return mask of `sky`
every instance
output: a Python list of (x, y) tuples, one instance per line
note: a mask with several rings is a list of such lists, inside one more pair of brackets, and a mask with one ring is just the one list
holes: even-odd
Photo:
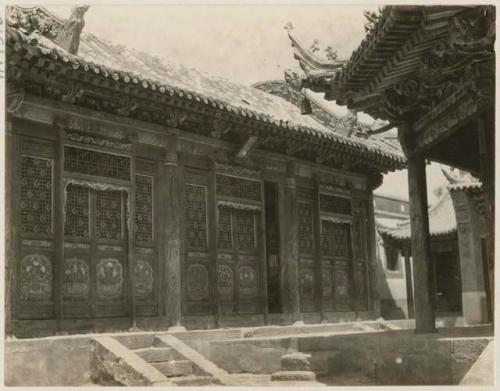
[[(340, 59), (348, 59), (365, 35), (364, 28), (366, 21), (363, 15), (364, 10), (374, 11), (378, 8), (373, 6), (319, 5), (312, 6), (296, 5), (104, 5), (92, 5), (86, 14), (84, 31), (103, 37), (114, 43), (136, 48), (173, 62), (239, 83), (247, 85), (267, 80), (283, 79), (283, 71), (288, 68), (299, 71), (298, 61), (294, 60), (291, 45), (284, 27), (288, 22), (292, 22), (294, 35), (308, 47), (317, 38), (322, 49), (330, 45), (336, 50)], [(376, 192), (408, 199), (408, 187), (406, 170), (384, 175), (384, 182)], [(427, 166), (428, 197), (431, 204), (435, 201), (434, 190), (447, 182), (437, 164)], [(69, 17), (71, 6), (46, 6), (50, 11), (64, 18)], [(335, 113), (341, 116), (347, 114), (347, 110), (331, 102), (322, 102)], [(369, 123), (374, 119), (361, 113), (358, 119)], [(314, 94), (314, 99), (322, 99), (322, 94)]]

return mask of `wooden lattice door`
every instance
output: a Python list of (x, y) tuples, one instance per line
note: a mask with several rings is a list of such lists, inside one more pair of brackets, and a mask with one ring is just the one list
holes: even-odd
[(125, 281), (127, 273), (127, 227), (126, 223), (127, 197), (125, 192), (114, 190), (98, 190), (83, 186), (70, 184), (67, 188), (65, 210), (65, 233), (64, 274), (62, 287), (64, 308), (64, 316), (68, 318), (77, 317), (104, 317), (123, 316), (127, 314)]
[(218, 280), (221, 309), (223, 313), (254, 313), (259, 311), (260, 307), (258, 298), (259, 292), (259, 256), (260, 252), (259, 239), (259, 212), (253, 210), (239, 209), (220, 205), (218, 209), (218, 255), (219, 259), (218, 266)]

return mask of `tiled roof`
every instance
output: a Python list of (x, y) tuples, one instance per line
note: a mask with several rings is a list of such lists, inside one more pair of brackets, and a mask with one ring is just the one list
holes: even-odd
[[(448, 234), (456, 231), (457, 224), (452, 200), (449, 192), (445, 187), (443, 193), (436, 203), (428, 210), (429, 218), (429, 228), (431, 236), (436, 236)], [(400, 240), (411, 239), (410, 221), (407, 220), (397, 225), (399, 227), (392, 229), (381, 226), (377, 227), (379, 232), (395, 239)]]
[(235, 83), (219, 77), (214, 77), (193, 69), (170, 63), (159, 58), (140, 51), (113, 44), (92, 34), (82, 33), (78, 55), (72, 55), (50, 40), (42, 36), (33, 34), (28, 36), (18, 29), (10, 27), (7, 31), (10, 46), (22, 45), (35, 57), (46, 57), (70, 67), (99, 75), (113, 82), (122, 82), (139, 85), (145, 89), (177, 96), (181, 98), (204, 103), (225, 111), (268, 122), (293, 132), (301, 133), (321, 139), (323, 143), (332, 143), (360, 153), (372, 153), (388, 163), (394, 169), (404, 168), (406, 160), (401, 151), (375, 138), (366, 139), (354, 136), (348, 137), (336, 133), (311, 117), (302, 115), (297, 107), (285, 100), (251, 87)]

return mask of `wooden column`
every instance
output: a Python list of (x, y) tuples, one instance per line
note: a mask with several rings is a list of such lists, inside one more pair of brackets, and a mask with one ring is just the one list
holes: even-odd
[(298, 226), (296, 185), (295, 180), (295, 165), (293, 161), (287, 164), (286, 181), (284, 188), (283, 206), (284, 208), (284, 218), (285, 224), (281, 225), (283, 245), (283, 261), (282, 265), (284, 280), (284, 308), (287, 313), (291, 314), (293, 322), (303, 320), (300, 311), (299, 282), (299, 259), (298, 236)]
[(184, 210), (182, 197), (183, 175), (183, 170), (182, 165), (177, 158), (177, 139), (174, 135), (165, 139), (165, 160), (162, 168), (160, 202), (160, 213), (163, 220), (163, 251), (162, 251), (164, 267), (164, 294), (165, 313), (168, 319), (168, 327), (181, 327), (182, 312), (181, 307), (182, 300), (181, 279), (181, 267), (183, 250), (181, 240), (181, 234), (182, 218)]
[(130, 307), (131, 327), (131, 331), (137, 331), (136, 320), (136, 300), (135, 289), (136, 285), (135, 280), (135, 267), (136, 263), (135, 244), (135, 200), (136, 188), (135, 181), (136, 177), (135, 162), (135, 149), (133, 145), (131, 164), (131, 187), (127, 194), (127, 212), (129, 221), (127, 223), (127, 255), (128, 259), (129, 295), (130, 299), (129, 303)]
[(318, 305), (321, 319), (321, 323), (327, 320), (324, 313), (323, 283), (323, 271), (321, 255), (321, 227), (320, 204), (320, 185), (319, 180), (316, 176), (314, 179), (313, 200), (313, 221), (314, 249), (315, 267), (316, 271), (315, 275), (316, 283), (316, 298)]
[(211, 159), (210, 166), (208, 192), (208, 213), (209, 251), (209, 256), (213, 263), (213, 271), (212, 275), (213, 285), (213, 306), (215, 325), (216, 329), (221, 327), (221, 311), (218, 274), (219, 270), (219, 266), (217, 254), (218, 238), (218, 210), (216, 192), (216, 180), (215, 161)]
[(56, 323), (56, 333), (61, 333), (63, 330), (63, 311), (62, 286), (64, 267), (64, 227), (65, 223), (64, 208), (65, 197), (64, 180), (64, 129), (57, 125), (57, 143), (55, 160), (54, 187), (54, 204), (55, 208), (54, 235), (54, 279), (53, 283), (54, 291), (54, 304)]
[(377, 247), (376, 228), (374, 207), (373, 194), (373, 190), (377, 188), (382, 182), (382, 178), (381, 177), (374, 178), (374, 181), (370, 185), (370, 192), (366, 204), (366, 213), (365, 217), (366, 221), (366, 225), (364, 225), (363, 230), (366, 234), (366, 248), (367, 260), (366, 264), (367, 282), (367, 298), (369, 305), (369, 310), (373, 312), (377, 317), (381, 316), (380, 301), (379, 295), (377, 289)]
[(13, 329), (12, 322), (15, 317), (15, 291), (16, 287), (15, 280), (16, 276), (15, 269), (16, 261), (18, 258), (18, 240), (19, 224), (16, 219), (19, 209), (15, 207), (18, 180), (20, 177), (19, 166), (19, 162), (21, 158), (16, 136), (12, 133), (12, 119), (7, 119), (6, 126), (5, 149), (5, 225), (5, 288), (4, 292), (5, 296), (5, 336), (13, 335)]
[(261, 173), (261, 198), (260, 225), (260, 250), (261, 257), (260, 270), (261, 286), (260, 284), (262, 290), (261, 295), (261, 307), (263, 312), (264, 318), (264, 322), (267, 326), (268, 322), (268, 316), (269, 312), (268, 303), (268, 289), (267, 266), (267, 255), (266, 232), (266, 220), (265, 189), (265, 185), (263, 173)]
[(437, 332), (435, 325), (435, 270), (431, 256), (429, 227), (428, 208), (426, 177), (426, 166), (424, 156), (417, 154), (411, 154), (408, 158), (408, 172), (409, 194), (410, 217), (411, 233), (411, 245), (414, 264), (415, 306), (415, 333), (433, 333)]
[(494, 254), (495, 232), (495, 212), (494, 208), (495, 192), (495, 128), (494, 119), (491, 115), (485, 118), (482, 117), (477, 120), (477, 129), (478, 133), (481, 179), (483, 186), (483, 194), (485, 206), (485, 219), (487, 231), (487, 240), (486, 244), (487, 256), (487, 267), (483, 269), (486, 276), (486, 295), (488, 308), (492, 322), (494, 319), (493, 312), (494, 306), (494, 263), (495, 258)]
[(415, 316), (414, 309), (414, 296), (413, 292), (412, 271), (410, 255), (411, 256), (410, 248), (409, 244), (405, 244), (403, 248), (404, 262), (405, 271), (406, 291), (407, 296), (408, 318), (412, 320)]

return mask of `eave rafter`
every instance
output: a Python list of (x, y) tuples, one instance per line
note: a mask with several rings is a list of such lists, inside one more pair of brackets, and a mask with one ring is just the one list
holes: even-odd
[[(356, 141), (345, 140), (333, 141), (332, 138), (339, 138), (333, 133), (329, 135), (318, 134), (318, 130), (301, 128), (281, 121), (277, 121), (254, 112), (238, 110), (219, 101), (176, 89), (158, 85), (151, 82), (138, 80), (132, 76), (114, 74), (112, 70), (104, 69), (62, 58), (55, 53), (48, 55), (42, 55), (30, 48), (11, 41), (8, 46), (10, 61), (8, 65), (9, 83), (14, 82), (22, 84), (24, 89), (30, 93), (43, 96), (96, 110), (190, 131), (195, 131), (210, 137), (216, 137), (241, 143), (241, 138), (256, 135), (261, 141), (258, 146), (266, 149), (272, 146), (271, 150), (281, 153), (299, 154), (302, 158), (306, 156), (313, 156), (318, 147), (325, 144), (340, 156), (347, 155), (356, 156), (362, 164), (359, 171), (379, 171), (384, 172), (402, 168), (405, 162), (403, 157), (384, 154), (376, 150), (372, 151)], [(286, 142), (293, 139), (293, 143)]]

